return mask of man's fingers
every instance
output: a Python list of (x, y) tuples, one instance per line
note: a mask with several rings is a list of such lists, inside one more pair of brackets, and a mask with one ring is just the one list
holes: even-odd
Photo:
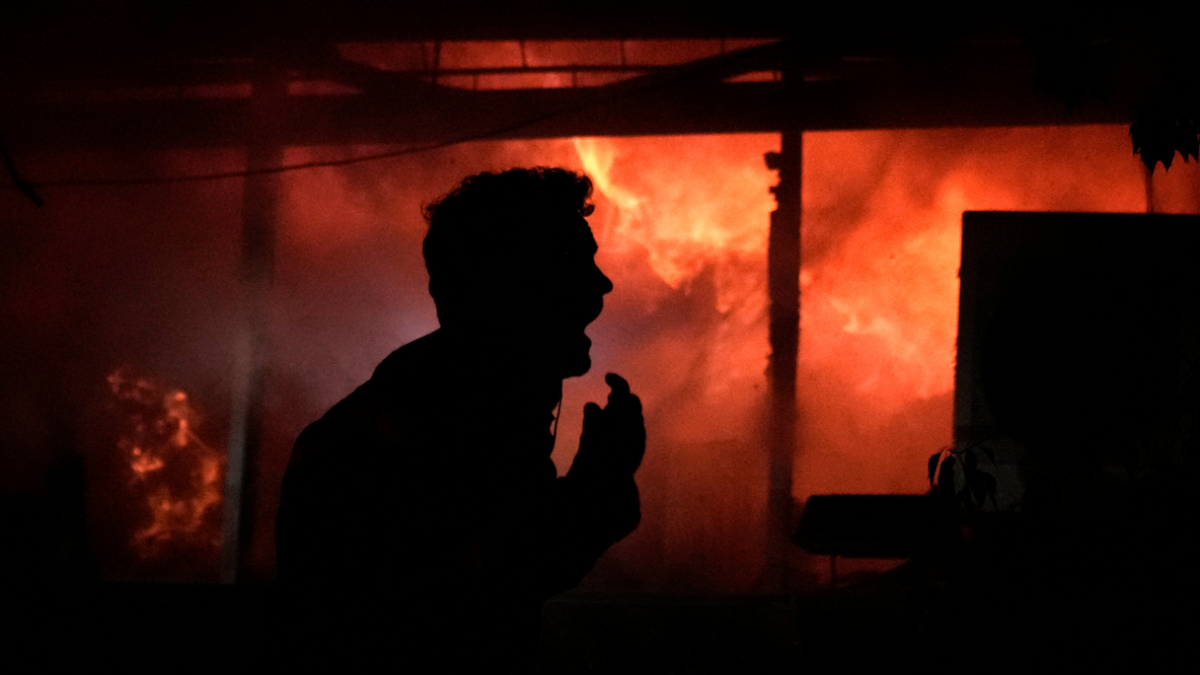
[(641, 410), (640, 400), (636, 396), (631, 393), (629, 384), (625, 379), (614, 373), (608, 373), (605, 378), (606, 383), (610, 386), (611, 390), (607, 405), (608, 409), (612, 409), (617, 408), (627, 410), (635, 410), (640, 416)]
[(605, 377), (605, 381), (611, 389), (610, 399), (614, 396), (626, 396), (631, 394), (629, 383), (624, 378), (614, 373), (608, 373)]
[(639, 397), (630, 393), (629, 398), (629, 404), (632, 410), (636, 412), (636, 414), (640, 416), (642, 413), (642, 405)]
[(631, 393), (628, 382), (617, 374), (609, 373), (604, 379), (611, 389), (606, 407), (602, 408), (592, 401), (584, 405), (584, 430), (581, 437), (580, 450), (572, 469), (581, 475), (592, 472), (623, 476), (632, 474), (640, 464), (645, 450), (646, 435), (640, 399)]

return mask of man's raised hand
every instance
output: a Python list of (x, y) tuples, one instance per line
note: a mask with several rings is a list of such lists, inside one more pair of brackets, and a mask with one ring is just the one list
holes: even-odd
[(611, 478), (630, 477), (638, 468), (644, 455), (646, 435), (640, 399), (631, 393), (628, 381), (613, 373), (609, 373), (605, 379), (611, 390), (606, 407), (602, 409), (597, 403), (590, 402), (585, 405), (583, 427), (579, 450), (570, 473), (584, 475), (590, 478)]

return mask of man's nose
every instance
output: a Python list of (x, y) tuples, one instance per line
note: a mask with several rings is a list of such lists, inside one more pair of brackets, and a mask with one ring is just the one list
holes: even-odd
[(597, 267), (595, 268), (598, 279), (598, 287), (601, 294), (607, 294), (613, 291), (614, 287), (611, 280)]

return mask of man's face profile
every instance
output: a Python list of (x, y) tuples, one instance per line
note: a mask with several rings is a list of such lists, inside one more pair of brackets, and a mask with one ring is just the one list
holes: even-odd
[(423, 210), (430, 227), (423, 246), (432, 292), (442, 329), (499, 350), (497, 357), (509, 366), (564, 378), (581, 375), (590, 370), (590, 342), (584, 331), (603, 309), (603, 296), (612, 290), (612, 283), (597, 267), (594, 257), (598, 248), (585, 218), (591, 211), (592, 182), (585, 176), (565, 169), (539, 167), (468, 176), (457, 189)]
[(553, 359), (563, 378), (584, 375), (590, 368), (590, 341), (585, 332), (586, 327), (599, 316), (603, 308), (603, 296), (613, 290), (612, 282), (598, 267), (594, 258), (597, 246), (587, 222), (582, 216), (574, 215), (554, 224), (549, 245), (535, 253), (537, 260), (516, 260), (511, 268), (514, 276), (503, 305), (509, 314), (501, 319), (532, 346), (537, 345)]
[(597, 246), (587, 222), (580, 216), (573, 225), (569, 225), (568, 245), (564, 249), (564, 267), (559, 292), (566, 330), (561, 363), (564, 377), (580, 376), (587, 372), (591, 367), (590, 352), (591, 341), (585, 334), (585, 328), (599, 316), (603, 308), (603, 296), (614, 290), (611, 280), (600, 270), (595, 261)]

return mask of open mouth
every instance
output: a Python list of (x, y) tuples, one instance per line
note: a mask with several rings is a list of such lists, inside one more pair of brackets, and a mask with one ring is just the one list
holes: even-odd
[(603, 299), (599, 297), (590, 311), (585, 314), (586, 319), (583, 323), (582, 328), (585, 328), (597, 319), (603, 311)]

